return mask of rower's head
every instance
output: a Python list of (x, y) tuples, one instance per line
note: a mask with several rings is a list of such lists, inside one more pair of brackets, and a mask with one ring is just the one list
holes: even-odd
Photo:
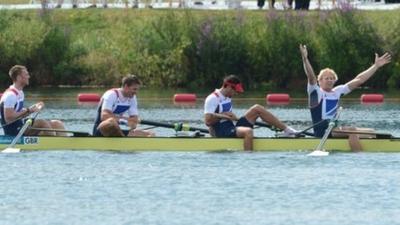
[(240, 80), (236, 75), (229, 75), (225, 77), (223, 81), (222, 89), (224, 92), (223, 94), (228, 97), (232, 97), (235, 94), (244, 92), (244, 90)]
[(14, 65), (9, 71), (9, 75), (12, 80), (14, 84), (22, 88), (25, 86), (29, 85), (30, 74), (29, 73), (26, 67), (21, 65)]
[(130, 97), (130, 98), (137, 94), (141, 84), (141, 82), (138, 77), (137, 77), (134, 75), (126, 75), (122, 80), (122, 85), (121, 90), (122, 88), (122, 93), (124, 96), (125, 97)]
[(331, 91), (333, 88), (335, 84), (338, 79), (338, 77), (334, 70), (333, 70), (329, 68), (324, 68), (326, 69), (321, 70), (317, 78), (318, 80), (318, 82), (321, 88), (326, 91)]

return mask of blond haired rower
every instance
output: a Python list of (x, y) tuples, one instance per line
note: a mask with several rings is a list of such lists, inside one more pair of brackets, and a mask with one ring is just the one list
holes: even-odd
[[(348, 94), (368, 80), (378, 69), (391, 61), (391, 55), (387, 53), (380, 57), (375, 52), (375, 61), (373, 65), (366, 70), (357, 75), (355, 78), (343, 85), (339, 85), (335, 86), (335, 84), (338, 79), (337, 74), (331, 69), (327, 68), (320, 71), (318, 77), (316, 77), (313, 69), (308, 59), (308, 52), (305, 45), (300, 45), (300, 50), (303, 62), (304, 69), (308, 79), (308, 87), (307, 87), (309, 102), (313, 124), (321, 123), (318, 126), (314, 127), (314, 132), (316, 137), (322, 137), (325, 133), (330, 119), (334, 117), (339, 106), (339, 100), (342, 95)], [(337, 137), (349, 137), (349, 142), (350, 146), (353, 151), (359, 151), (363, 149), (359, 140), (359, 135), (355, 134), (345, 134), (346, 131), (368, 131), (373, 132), (373, 129), (366, 129), (350, 127), (340, 127), (333, 129), (332, 136)]]
[[(39, 102), (32, 106), (28, 108), (24, 107), (24, 94), (23, 90), (25, 86), (29, 85), (30, 76), (26, 66), (16, 65), (10, 69), (9, 74), (10, 78), (12, 79), (13, 83), (4, 93), (0, 100), (0, 104), (1, 122), (5, 135), (16, 136), (24, 124), (24, 118), (31, 114), (31, 113), (39, 111), (44, 105), (44, 102)], [(32, 124), (32, 128), (59, 129), (65, 130), (64, 125), (61, 121), (57, 120), (51, 120), (35, 119)], [(57, 135), (61, 136), (67, 133), (57, 133), (50, 131), (40, 131), (29, 128), (25, 131), (24, 135), (45, 135), (52, 136)]]

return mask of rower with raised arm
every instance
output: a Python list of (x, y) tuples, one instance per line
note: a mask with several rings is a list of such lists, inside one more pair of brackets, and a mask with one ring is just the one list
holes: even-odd
[[(319, 125), (314, 127), (314, 132), (316, 137), (322, 137), (329, 124), (329, 120), (334, 117), (339, 106), (338, 104), (341, 96), (348, 94), (355, 89), (367, 81), (378, 69), (391, 61), (391, 56), (388, 52), (381, 56), (375, 53), (375, 60), (374, 64), (364, 71), (359, 74), (353, 79), (345, 84), (335, 86), (335, 84), (338, 79), (337, 75), (334, 70), (328, 68), (322, 69), (317, 77), (316, 77), (313, 69), (308, 59), (308, 52), (306, 46), (301, 44), (300, 49), (304, 68), (308, 81), (307, 89), (310, 109), (313, 123), (315, 124), (319, 123)], [(353, 151), (361, 151), (362, 147), (357, 134), (349, 134), (344, 132), (349, 131), (373, 132), (373, 129), (365, 128), (358, 128), (347, 126), (345, 127), (338, 127), (333, 129), (331, 135), (334, 137), (349, 137), (349, 145)], [(372, 137), (370, 134), (365, 137)], [(326, 121), (321, 124), (320, 121)]]
[[(238, 77), (234, 75), (225, 76), (221, 89), (217, 89), (206, 98), (204, 108), (205, 120), (205, 124), (209, 127), (211, 135), (217, 137), (235, 137), (244, 138), (244, 150), (253, 150), (253, 127), (257, 119), (260, 118), (265, 122), (279, 129), (284, 131), (284, 136), (294, 136), (297, 131), (281, 122), (281, 121), (268, 111), (262, 106), (257, 104), (252, 106), (245, 114), (245, 115), (239, 118), (232, 112), (232, 103), (231, 99), (235, 94), (244, 92), (241, 82)], [(233, 121), (237, 121), (235, 125)]]
[[(141, 82), (135, 75), (128, 75), (122, 79), (122, 84), (121, 88), (111, 89), (105, 92), (100, 101), (97, 112), (97, 116), (93, 130), (93, 136), (144, 136), (148, 137), (155, 136), (153, 132), (145, 130), (135, 129), (139, 121), (136, 96), (140, 88)], [(119, 125), (127, 125), (130, 130), (122, 130)]]
[[(5, 135), (16, 136), (24, 123), (24, 119), (32, 113), (38, 111), (45, 106), (43, 102), (39, 102), (29, 107), (24, 107), (24, 94), (23, 90), (25, 86), (29, 85), (30, 74), (25, 66), (15, 65), (9, 70), (9, 75), (13, 82), (13, 83), (4, 93), (0, 100), (0, 104), (1, 122)], [(56, 133), (50, 129), (59, 129), (64, 130), (64, 124), (58, 120), (51, 120), (35, 119), (32, 124), (31, 128), (28, 128), (24, 133), (24, 135), (45, 135), (52, 136), (57, 135), (62, 136), (66, 133)], [(49, 131), (38, 131), (33, 128), (45, 128)]]

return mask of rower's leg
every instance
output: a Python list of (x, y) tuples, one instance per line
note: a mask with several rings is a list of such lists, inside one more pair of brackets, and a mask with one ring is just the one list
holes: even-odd
[[(41, 128), (52, 129), (50, 122), (42, 119), (35, 119), (33, 124), (32, 127), (35, 128)], [(55, 136), (56, 134), (55, 132), (49, 131), (41, 131), (39, 132), (34, 130), (28, 129), (25, 133), (25, 135), (38, 135), (51, 136)]]
[[(53, 130), (54, 129), (61, 130), (65, 130), (64, 123), (59, 120), (50, 120), (50, 124)], [(65, 132), (56, 132), (56, 136), (67, 136), (67, 133)]]
[(253, 124), (255, 123), (258, 118), (260, 118), (265, 122), (274, 126), (282, 130), (284, 130), (288, 127), (283, 123), (276, 117), (262, 106), (258, 104), (257, 104), (253, 106), (245, 113), (245, 115), (246, 119)]
[(108, 137), (118, 137), (125, 136), (123, 132), (121, 130), (117, 121), (113, 118), (110, 118), (106, 120), (101, 122), (98, 127), (97, 129), (100, 131), (103, 136)]
[(357, 152), (362, 151), (362, 148), (359, 137), (357, 134), (350, 134), (348, 138), (349, 143), (350, 147), (353, 152)]
[(357, 131), (358, 129), (354, 127), (337, 127), (332, 130), (332, 136), (335, 137), (348, 137), (349, 146), (353, 152), (358, 152), (363, 150), (360, 142), (360, 138), (358, 134), (346, 134), (334, 132), (337, 130), (338, 131)]
[(237, 137), (244, 138), (244, 150), (252, 151), (253, 149), (253, 129), (248, 127), (237, 127), (236, 129), (236, 133)]

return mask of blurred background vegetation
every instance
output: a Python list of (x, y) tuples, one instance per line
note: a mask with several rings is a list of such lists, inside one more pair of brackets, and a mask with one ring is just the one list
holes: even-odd
[(184, 88), (195, 90), (201, 87), (219, 87), (222, 76), (233, 73), (239, 75), (243, 80), (247, 88), (261, 88), (303, 90), (306, 82), (298, 47), (301, 42), (308, 46), (310, 58), (316, 72), (325, 67), (333, 68), (338, 74), (341, 82), (346, 82), (371, 65), (374, 61), (374, 53), (382, 54), (386, 51), (393, 53), (393, 62), (378, 72), (366, 85), (373, 88), (388, 89), (400, 89), (400, 10), (386, 11), (360, 11), (345, 7), (336, 10), (303, 12), (291, 11), (254, 11), (234, 10), (214, 11), (169, 9), (165, 10), (98, 9), (58, 10), (0, 10), (0, 81), (3, 86), (8, 86), (10, 82), (7, 74), (10, 67), (16, 64), (26, 65), (32, 74), (31, 86), (46, 85), (103, 85), (107, 86), (118, 85), (122, 76), (128, 73), (137, 74), (149, 87), (161, 87)]

